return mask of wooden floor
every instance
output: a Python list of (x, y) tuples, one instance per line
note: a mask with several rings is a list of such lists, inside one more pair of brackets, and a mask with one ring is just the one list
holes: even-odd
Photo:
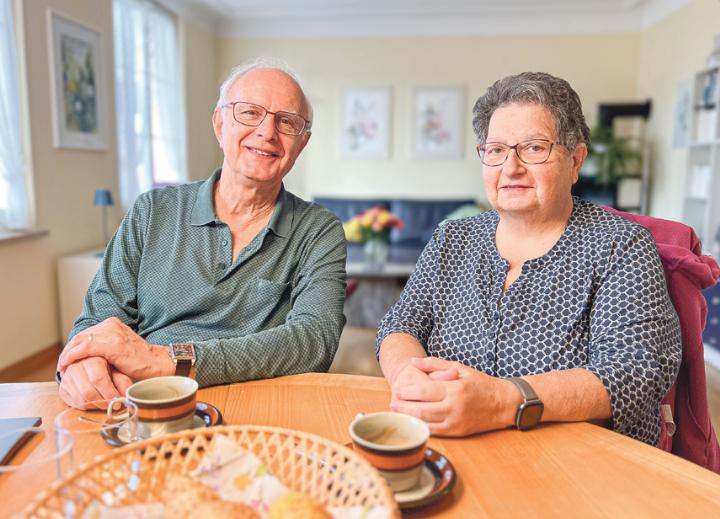
[[(379, 376), (383, 376), (374, 354), (375, 330), (367, 328), (358, 328), (346, 326), (341, 338), (339, 350), (329, 371), (337, 373), (346, 373)], [(33, 360), (33, 364), (16, 371), (15, 375), (5, 370), (0, 377), (0, 382), (28, 382), (53, 380), (55, 375), (55, 366), (56, 354), (47, 352), (38, 356)], [(715, 431), (720, 433), (720, 370), (708, 366), (706, 370), (707, 376), (709, 404)]]

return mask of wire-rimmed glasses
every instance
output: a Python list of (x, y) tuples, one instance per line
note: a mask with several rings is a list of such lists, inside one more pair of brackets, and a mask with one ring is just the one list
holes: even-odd
[(483, 163), (488, 166), (500, 166), (507, 160), (510, 150), (514, 149), (519, 160), (524, 163), (530, 165), (542, 164), (548, 160), (552, 151), (554, 145), (561, 143), (543, 139), (531, 139), (533, 140), (524, 141), (512, 146), (503, 143), (495, 142), (488, 142), (477, 145), (477, 152)]
[(288, 135), (297, 136), (310, 129), (311, 123), (299, 114), (283, 111), (271, 112), (261, 105), (240, 101), (223, 104), (220, 108), (231, 107), (234, 119), (241, 124), (254, 127), (261, 125), (267, 115), (270, 114), (274, 116), (274, 126), (278, 132)]

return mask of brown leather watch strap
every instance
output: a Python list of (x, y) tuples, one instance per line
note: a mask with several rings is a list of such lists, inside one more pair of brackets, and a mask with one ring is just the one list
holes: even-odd
[(191, 370), (193, 366), (191, 361), (187, 360), (177, 360), (175, 364), (176, 364), (176, 368), (175, 375), (178, 376), (182, 376), (189, 377)]
[(172, 358), (176, 366), (175, 373), (176, 376), (181, 376), (190, 377), (193, 371), (195, 360), (196, 359), (195, 354), (194, 345), (190, 343), (171, 343), (169, 346), (171, 358)]

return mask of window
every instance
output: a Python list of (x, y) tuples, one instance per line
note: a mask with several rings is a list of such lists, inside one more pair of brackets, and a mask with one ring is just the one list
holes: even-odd
[(185, 145), (185, 120), (182, 100), (176, 24), (174, 16), (148, 0), (114, 0), (113, 9), (116, 97), (116, 114), (118, 134), (118, 154), (122, 205), (127, 210), (139, 194), (157, 186), (181, 183), (187, 181)]
[(25, 158), (21, 128), (21, 111), (18, 62), (12, 8), (12, 0), (0, 0), (0, 69), (2, 73), (0, 77), (0, 229), (27, 229), (30, 225), (30, 215), (26, 182), (27, 165)]

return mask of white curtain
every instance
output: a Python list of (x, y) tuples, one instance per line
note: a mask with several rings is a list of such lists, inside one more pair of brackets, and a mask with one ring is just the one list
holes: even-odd
[(116, 110), (121, 197), (123, 208), (129, 209), (138, 195), (152, 188), (155, 184), (183, 182), (187, 179), (185, 153), (185, 129), (180, 86), (181, 82), (178, 63), (178, 48), (174, 17), (143, 0), (113, 0), (114, 43), (116, 68)]
[(26, 180), (27, 167), (24, 157), (20, 118), (19, 71), (17, 59), (15, 35), (14, 33), (11, 0), (0, 0), (0, 72), (0, 133), (0, 228), (15, 229), (27, 229), (30, 225), (30, 219)]
[(182, 98), (176, 27), (174, 19), (167, 14), (153, 8), (148, 14), (149, 27), (153, 27), (149, 34), (149, 52), (153, 139), (154, 178), (156, 182), (164, 183), (183, 182), (187, 179), (186, 164), (185, 121)]

